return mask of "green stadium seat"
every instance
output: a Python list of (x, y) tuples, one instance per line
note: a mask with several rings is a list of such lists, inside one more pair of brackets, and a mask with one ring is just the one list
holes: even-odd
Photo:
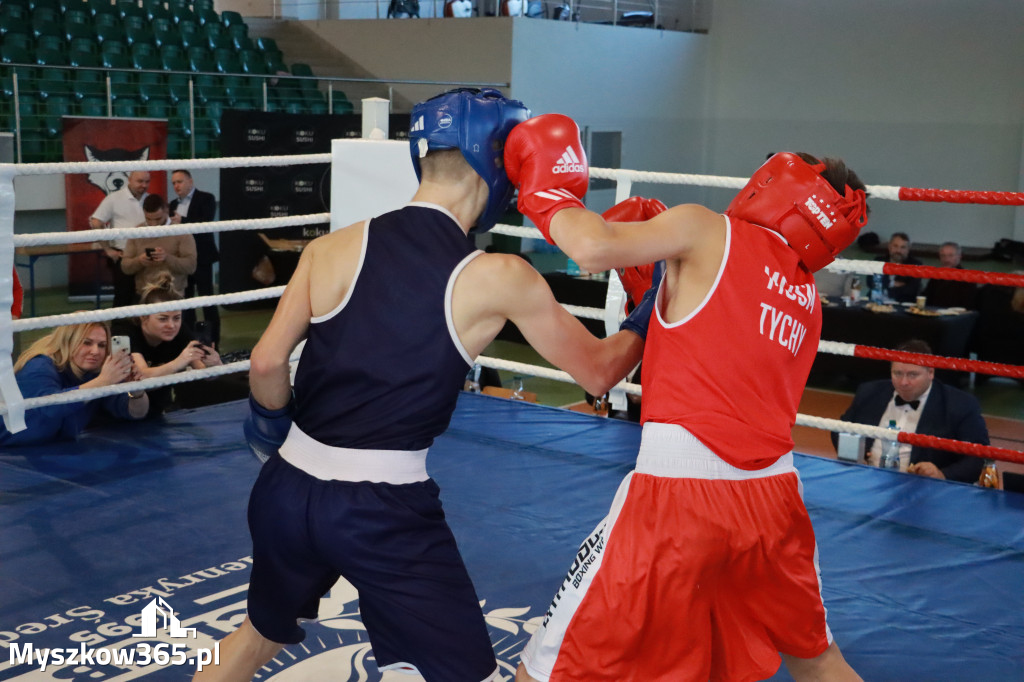
[(126, 99), (133, 100), (137, 95), (137, 86), (135, 82), (133, 73), (129, 71), (109, 71), (107, 74), (110, 81), (110, 88), (111, 98), (115, 101), (119, 99)]
[(217, 34), (207, 34), (207, 46), (210, 50), (212, 52), (218, 49), (234, 49), (234, 44), (232, 38), (226, 33), (221, 33)]
[(221, 24), (219, 15), (213, 8), (196, 10), (195, 15), (201, 25), (212, 24)]
[(125, 39), (125, 31), (121, 19), (115, 14), (99, 14), (94, 17), (94, 25), (97, 38), (100, 42), (115, 41), (119, 41), (123, 42)]
[(105, 76), (101, 71), (88, 69), (74, 70), (74, 79), (72, 88), (76, 98), (81, 103), (86, 99), (95, 98), (99, 98), (105, 101), (106, 95), (106, 81)]
[(36, 38), (35, 45), (37, 54), (41, 50), (53, 52), (66, 53), (66, 42), (61, 34), (54, 35), (41, 35)]
[(119, 98), (113, 102), (113, 114), (115, 117), (128, 118), (138, 117), (142, 104), (130, 98)]
[(193, 46), (207, 46), (207, 38), (198, 25), (190, 23), (178, 24), (179, 34), (179, 41), (186, 49)]
[(188, 47), (187, 54), (190, 69), (195, 72), (211, 72), (216, 71), (216, 67), (213, 61), (211, 53), (205, 47), (197, 46)]
[(41, 99), (46, 99), (55, 96), (71, 95), (74, 89), (69, 77), (69, 72), (63, 68), (52, 66), (37, 69), (37, 78), (31, 82)]
[(191, 78), (187, 75), (174, 73), (167, 76), (167, 95), (173, 102), (178, 103), (184, 102), (187, 105), (189, 101), (190, 93), (189, 83)]
[(226, 27), (234, 25), (244, 25), (244, 21), (242, 16), (238, 11), (225, 10), (220, 13), (220, 19), (222, 24)]
[(24, 6), (3, 2), (0, 6), (0, 35), (5, 35), (8, 33), (24, 33), (29, 26), (30, 16), (28, 8)]
[(69, 43), (73, 40), (78, 39), (86, 39), (92, 42), (96, 39), (94, 30), (90, 22), (73, 22), (65, 21), (64, 26), (64, 37)]
[(4, 43), (0, 47), (0, 62), (9, 63), (30, 64), (36, 62), (29, 49), (9, 40), (5, 39)]
[(100, 59), (109, 54), (119, 54), (124, 56), (128, 56), (128, 46), (122, 40), (104, 40), (99, 46), (99, 53)]
[(262, 53), (264, 57), (266, 68), (268, 73), (288, 73), (289, 69), (283, 59), (283, 54), (279, 51), (277, 52), (266, 52)]
[(169, 99), (163, 98), (151, 98), (146, 102), (144, 110), (144, 115), (150, 118), (159, 118), (166, 119), (170, 117), (172, 109), (172, 103)]
[(218, 71), (228, 74), (233, 74), (242, 73), (244, 70), (240, 61), (236, 53), (232, 50), (219, 50), (215, 52), (214, 59)]
[(178, 5), (172, 4), (169, 8), (174, 21), (179, 25), (186, 23), (200, 23), (199, 19), (190, 7), (186, 5)]
[(72, 97), (65, 95), (52, 95), (47, 99), (43, 109), (44, 113), (44, 126), (45, 132), (48, 137), (59, 137), (63, 131), (62, 117), (66, 115), (72, 115), (74, 101)]
[(146, 10), (133, 0), (117, 0), (116, 7), (118, 12), (123, 19), (127, 19), (129, 17), (137, 17), (142, 18), (148, 21), (148, 18)]
[(354, 110), (354, 106), (348, 99), (345, 93), (339, 90), (332, 90), (331, 97), (331, 114), (343, 114), (352, 113)]
[(193, 0), (192, 4), (195, 10), (213, 10), (215, 4), (214, 0)]
[(173, 13), (164, 4), (162, 0), (142, 0), (142, 6), (151, 22), (156, 19), (161, 18), (173, 22)]
[(272, 38), (260, 36), (255, 41), (257, 49), (263, 52), (272, 51), (280, 52), (275, 40)]
[(104, 98), (94, 97), (88, 97), (81, 100), (78, 107), (80, 115), (94, 117), (106, 117), (108, 114), (107, 102)]
[(173, 23), (171, 19), (162, 17), (157, 17), (152, 20), (151, 24), (154, 40), (154, 44), (158, 47), (168, 44), (180, 44), (181, 40), (180, 38), (181, 34), (177, 27)]
[(144, 102), (148, 102), (154, 100), (169, 100), (168, 91), (168, 86), (164, 77), (161, 73), (157, 72), (146, 71), (138, 74), (139, 80), (136, 90), (136, 94), (139, 99)]
[(154, 44), (155, 39), (154, 34), (149, 24), (148, 19), (142, 16), (130, 16), (125, 18), (125, 32), (127, 44), (143, 43)]
[(193, 91), (194, 101), (199, 104), (209, 104), (213, 102), (225, 101), (227, 98), (227, 94), (219, 76), (207, 74), (198, 74), (193, 79)]
[(87, 0), (87, 4), (95, 22), (97, 16), (104, 15), (112, 15), (120, 19), (120, 15), (115, 5), (109, 0)]
[(88, 41), (93, 49), (86, 49), (83, 47), (78, 47), (72, 46), (68, 54), (68, 62), (70, 66), (85, 67), (95, 67), (100, 66), (100, 58), (98, 53), (95, 49), (95, 43)]
[(245, 73), (256, 74), (269, 74), (270, 72), (267, 67), (262, 54), (254, 50), (241, 50), (238, 54)]
[(236, 36), (230, 36), (231, 42), (233, 46), (236, 50), (251, 50), (255, 49), (255, 44), (250, 37), (238, 35)]

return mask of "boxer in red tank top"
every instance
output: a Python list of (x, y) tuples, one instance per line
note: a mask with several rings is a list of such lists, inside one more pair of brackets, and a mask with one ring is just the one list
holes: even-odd
[[(662, 210), (637, 197), (612, 211), (614, 223), (582, 208), (588, 173), (574, 122), (564, 116), (547, 114), (518, 125), (509, 136), (504, 157), (511, 181), (519, 187), (519, 209), (581, 266), (590, 271), (636, 267), (663, 259), (666, 265), (644, 354), (643, 437), (635, 470), (623, 480), (608, 515), (582, 545), (541, 626), (524, 651), (516, 680), (684, 681), (765, 679), (775, 673), (782, 659), (796, 680), (860, 680), (833, 640), (822, 601), (815, 540), (792, 459), (791, 429), (820, 337), (821, 313), (813, 275), (855, 239), (867, 216), (865, 185), (840, 161), (786, 153), (772, 155), (722, 214), (694, 204)], [(574, 157), (582, 161), (571, 169), (556, 161)], [(630, 271), (624, 281), (642, 280)]]

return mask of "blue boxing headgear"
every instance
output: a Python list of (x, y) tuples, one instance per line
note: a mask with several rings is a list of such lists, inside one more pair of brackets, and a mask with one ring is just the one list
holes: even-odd
[(484, 211), (470, 231), (475, 233), (488, 231), (496, 222), (511, 200), (514, 190), (505, 172), (503, 157), (505, 140), (514, 126), (530, 117), (530, 110), (519, 101), (506, 98), (499, 91), (492, 89), (459, 88), (444, 93), (415, 105), (411, 114), (410, 139), (410, 150), (417, 179), (421, 179), (420, 159), (430, 150), (459, 149), (472, 168), (484, 179), (489, 189), (488, 201)]

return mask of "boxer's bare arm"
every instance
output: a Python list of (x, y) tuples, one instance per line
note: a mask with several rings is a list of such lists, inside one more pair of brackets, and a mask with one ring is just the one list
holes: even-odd
[(720, 231), (724, 235), (725, 220), (722, 215), (696, 204), (683, 204), (671, 208), (643, 223), (608, 223), (599, 214), (579, 208), (568, 208), (558, 212), (551, 221), (551, 235), (561, 249), (584, 269), (591, 272), (601, 272), (612, 268), (642, 265), (662, 260), (684, 260), (709, 237)]
[(623, 378), (642, 358), (643, 340), (631, 332), (619, 332), (605, 339), (598, 339), (556, 301), (543, 277), (524, 260), (515, 255), (487, 254), (475, 258), (457, 278), (453, 294), (453, 317), (457, 333), (468, 353), (475, 358), (501, 330), (507, 319), (515, 323), (529, 343), (548, 361), (571, 374), (584, 389), (595, 395), (602, 395)]
[(251, 354), (250, 384), (253, 395), (260, 404), (270, 409), (278, 409), (285, 406), (290, 398), (289, 357), (296, 347), (306, 336), (311, 318), (329, 313), (343, 300), (357, 269), (361, 250), (364, 225), (360, 223), (313, 240), (305, 249), (268, 326)]

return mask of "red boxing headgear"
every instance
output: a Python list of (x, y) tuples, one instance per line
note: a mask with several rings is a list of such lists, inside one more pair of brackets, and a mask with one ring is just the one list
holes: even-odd
[(867, 223), (866, 194), (863, 189), (854, 190), (847, 185), (841, 196), (821, 174), (825, 167), (824, 163), (810, 165), (794, 153), (782, 152), (772, 156), (755, 172), (748, 183), (732, 201), (725, 214), (779, 232), (797, 253), (805, 266), (813, 273), (830, 264), (839, 253), (856, 239), (861, 228)]

